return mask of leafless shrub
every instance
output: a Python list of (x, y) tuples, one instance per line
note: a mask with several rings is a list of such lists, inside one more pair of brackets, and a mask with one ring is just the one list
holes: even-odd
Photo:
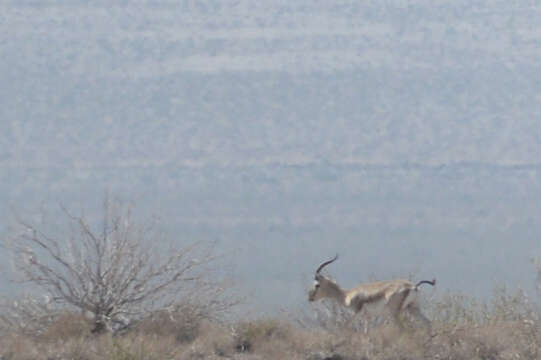
[(514, 292), (510, 293), (505, 286), (495, 287), (490, 306), (490, 311), (488, 314), (487, 322), (511, 322), (515, 321), (522, 322), (537, 322), (540, 320), (536, 305), (522, 289), (518, 289)]
[(429, 309), (434, 322), (445, 324), (452, 326), (470, 326), (479, 323), (487, 312), (486, 305), (478, 302), (476, 299), (462, 294), (456, 294), (448, 293), (443, 295), (440, 299), (433, 301)]
[(50, 297), (51, 302), (79, 310), (93, 318), (93, 332), (115, 331), (129, 327), (149, 313), (171, 309), (181, 299), (197, 291), (204, 295), (211, 295), (215, 310), (223, 310), (233, 303), (220, 300), (224, 292), (219, 283), (212, 278), (209, 264), (216, 259), (212, 247), (198, 242), (179, 249), (173, 246), (166, 248), (163, 240), (151, 225), (144, 227), (136, 226), (132, 220), (131, 209), (117, 202), (111, 203), (106, 196), (103, 208), (103, 219), (100, 226), (92, 226), (84, 216), (75, 216), (66, 209), (62, 209), (69, 229), (68, 233), (50, 234), (44, 230), (45, 225), (37, 225), (20, 217), (17, 220), (17, 232), (11, 237), (7, 247), (12, 251), (15, 269), (23, 281), (39, 287)]
[(431, 311), (434, 321), (440, 324), (445, 324), (449, 327), (468, 327), (483, 326), (495, 323), (512, 322), (539, 323), (540, 319), (540, 315), (535, 304), (523, 290), (519, 289), (514, 292), (510, 292), (504, 287), (496, 287), (489, 302), (481, 302), (472, 297), (461, 294), (445, 294), (439, 300), (435, 300), (431, 306)]

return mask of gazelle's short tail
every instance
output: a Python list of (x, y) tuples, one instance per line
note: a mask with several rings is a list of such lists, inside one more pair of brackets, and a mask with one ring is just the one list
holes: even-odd
[(432, 281), (424, 280), (418, 282), (415, 286), (416, 290), (420, 285), (425, 284), (429, 284), (433, 286), (437, 285), (436, 284), (436, 280), (435, 277)]

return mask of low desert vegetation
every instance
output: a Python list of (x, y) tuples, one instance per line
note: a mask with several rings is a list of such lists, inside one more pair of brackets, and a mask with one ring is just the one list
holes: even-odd
[[(539, 303), (522, 291), (498, 287), (488, 301), (482, 301), (460, 294), (444, 294), (421, 304), (432, 326), (423, 326), (416, 318), (405, 313), (399, 328), (392, 318), (363, 311), (351, 323), (352, 311), (332, 301), (308, 302), (308, 296), (301, 309), (274, 317), (248, 319), (239, 309), (239, 300), (230, 294), (234, 289), (221, 280), (211, 266), (217, 259), (209, 249), (196, 243), (180, 249), (169, 248), (164, 257), (156, 256), (156, 250), (144, 245), (156, 240), (148, 229), (135, 226), (128, 211), (114, 207), (106, 200), (101, 228), (97, 228), (83, 216), (75, 216), (65, 211), (70, 230), (64, 238), (56, 233), (51, 234), (41, 225), (22, 220), (17, 221), (20, 229), (5, 247), (11, 251), (21, 280), (39, 289), (40, 295), (2, 301), (0, 305), (0, 360), (86, 360), (253, 359), (354, 360), (462, 359), (494, 360), (541, 359), (541, 314)], [(541, 292), (541, 264), (534, 260), (538, 287)]]
[(159, 312), (150, 314), (136, 325), (121, 333), (92, 334), (93, 322), (76, 313), (54, 313), (38, 327), (16, 327), (3, 321), (0, 338), (0, 358), (4, 360), (33, 359), (115, 359), (129, 360), (142, 359), (281, 359), (329, 360), (458, 359), (541, 359), (541, 317), (536, 304), (522, 291), (509, 291), (499, 287), (488, 302), (480, 302), (463, 295), (447, 294), (428, 305), (427, 314), (432, 318), (432, 327), (429, 331), (411, 319), (404, 319), (409, 328), (401, 330), (387, 319), (367, 316), (359, 318), (359, 323), (345, 328), (342, 323), (348, 315), (331, 303), (305, 306), (310, 309), (272, 318), (232, 320), (202, 310), (190, 303), (178, 306), (173, 313)]

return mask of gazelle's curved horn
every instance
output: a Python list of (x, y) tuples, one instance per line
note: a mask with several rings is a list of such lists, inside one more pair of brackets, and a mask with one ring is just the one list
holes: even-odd
[(338, 254), (336, 254), (336, 256), (332, 259), (321, 264), (316, 271), (316, 275), (317, 273), (318, 275), (323, 268), (338, 259)]

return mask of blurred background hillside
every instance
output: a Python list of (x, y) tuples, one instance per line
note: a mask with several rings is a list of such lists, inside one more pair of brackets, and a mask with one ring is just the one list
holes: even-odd
[[(177, 1), (16, 1), (0, 3), (0, 210), (2, 235), (8, 234), (13, 210), (35, 219), (40, 209), (55, 210), (60, 202), (72, 210), (93, 213), (105, 191), (134, 203), (140, 216), (156, 215), (170, 237), (187, 242), (197, 239), (216, 241), (219, 250), (227, 255), (240, 290), (270, 308), (296, 306), (305, 301), (305, 291), (316, 265), (338, 252), (342, 258), (329, 271), (347, 287), (363, 280), (403, 276), (439, 279), (439, 290), (461, 290), (484, 296), (496, 282), (533, 289), (534, 271), (528, 259), (541, 253), (541, 62), (541, 7), (536, 1), (403, 1), (233, 0)], [(2, 278), (0, 289), (9, 286)]]

